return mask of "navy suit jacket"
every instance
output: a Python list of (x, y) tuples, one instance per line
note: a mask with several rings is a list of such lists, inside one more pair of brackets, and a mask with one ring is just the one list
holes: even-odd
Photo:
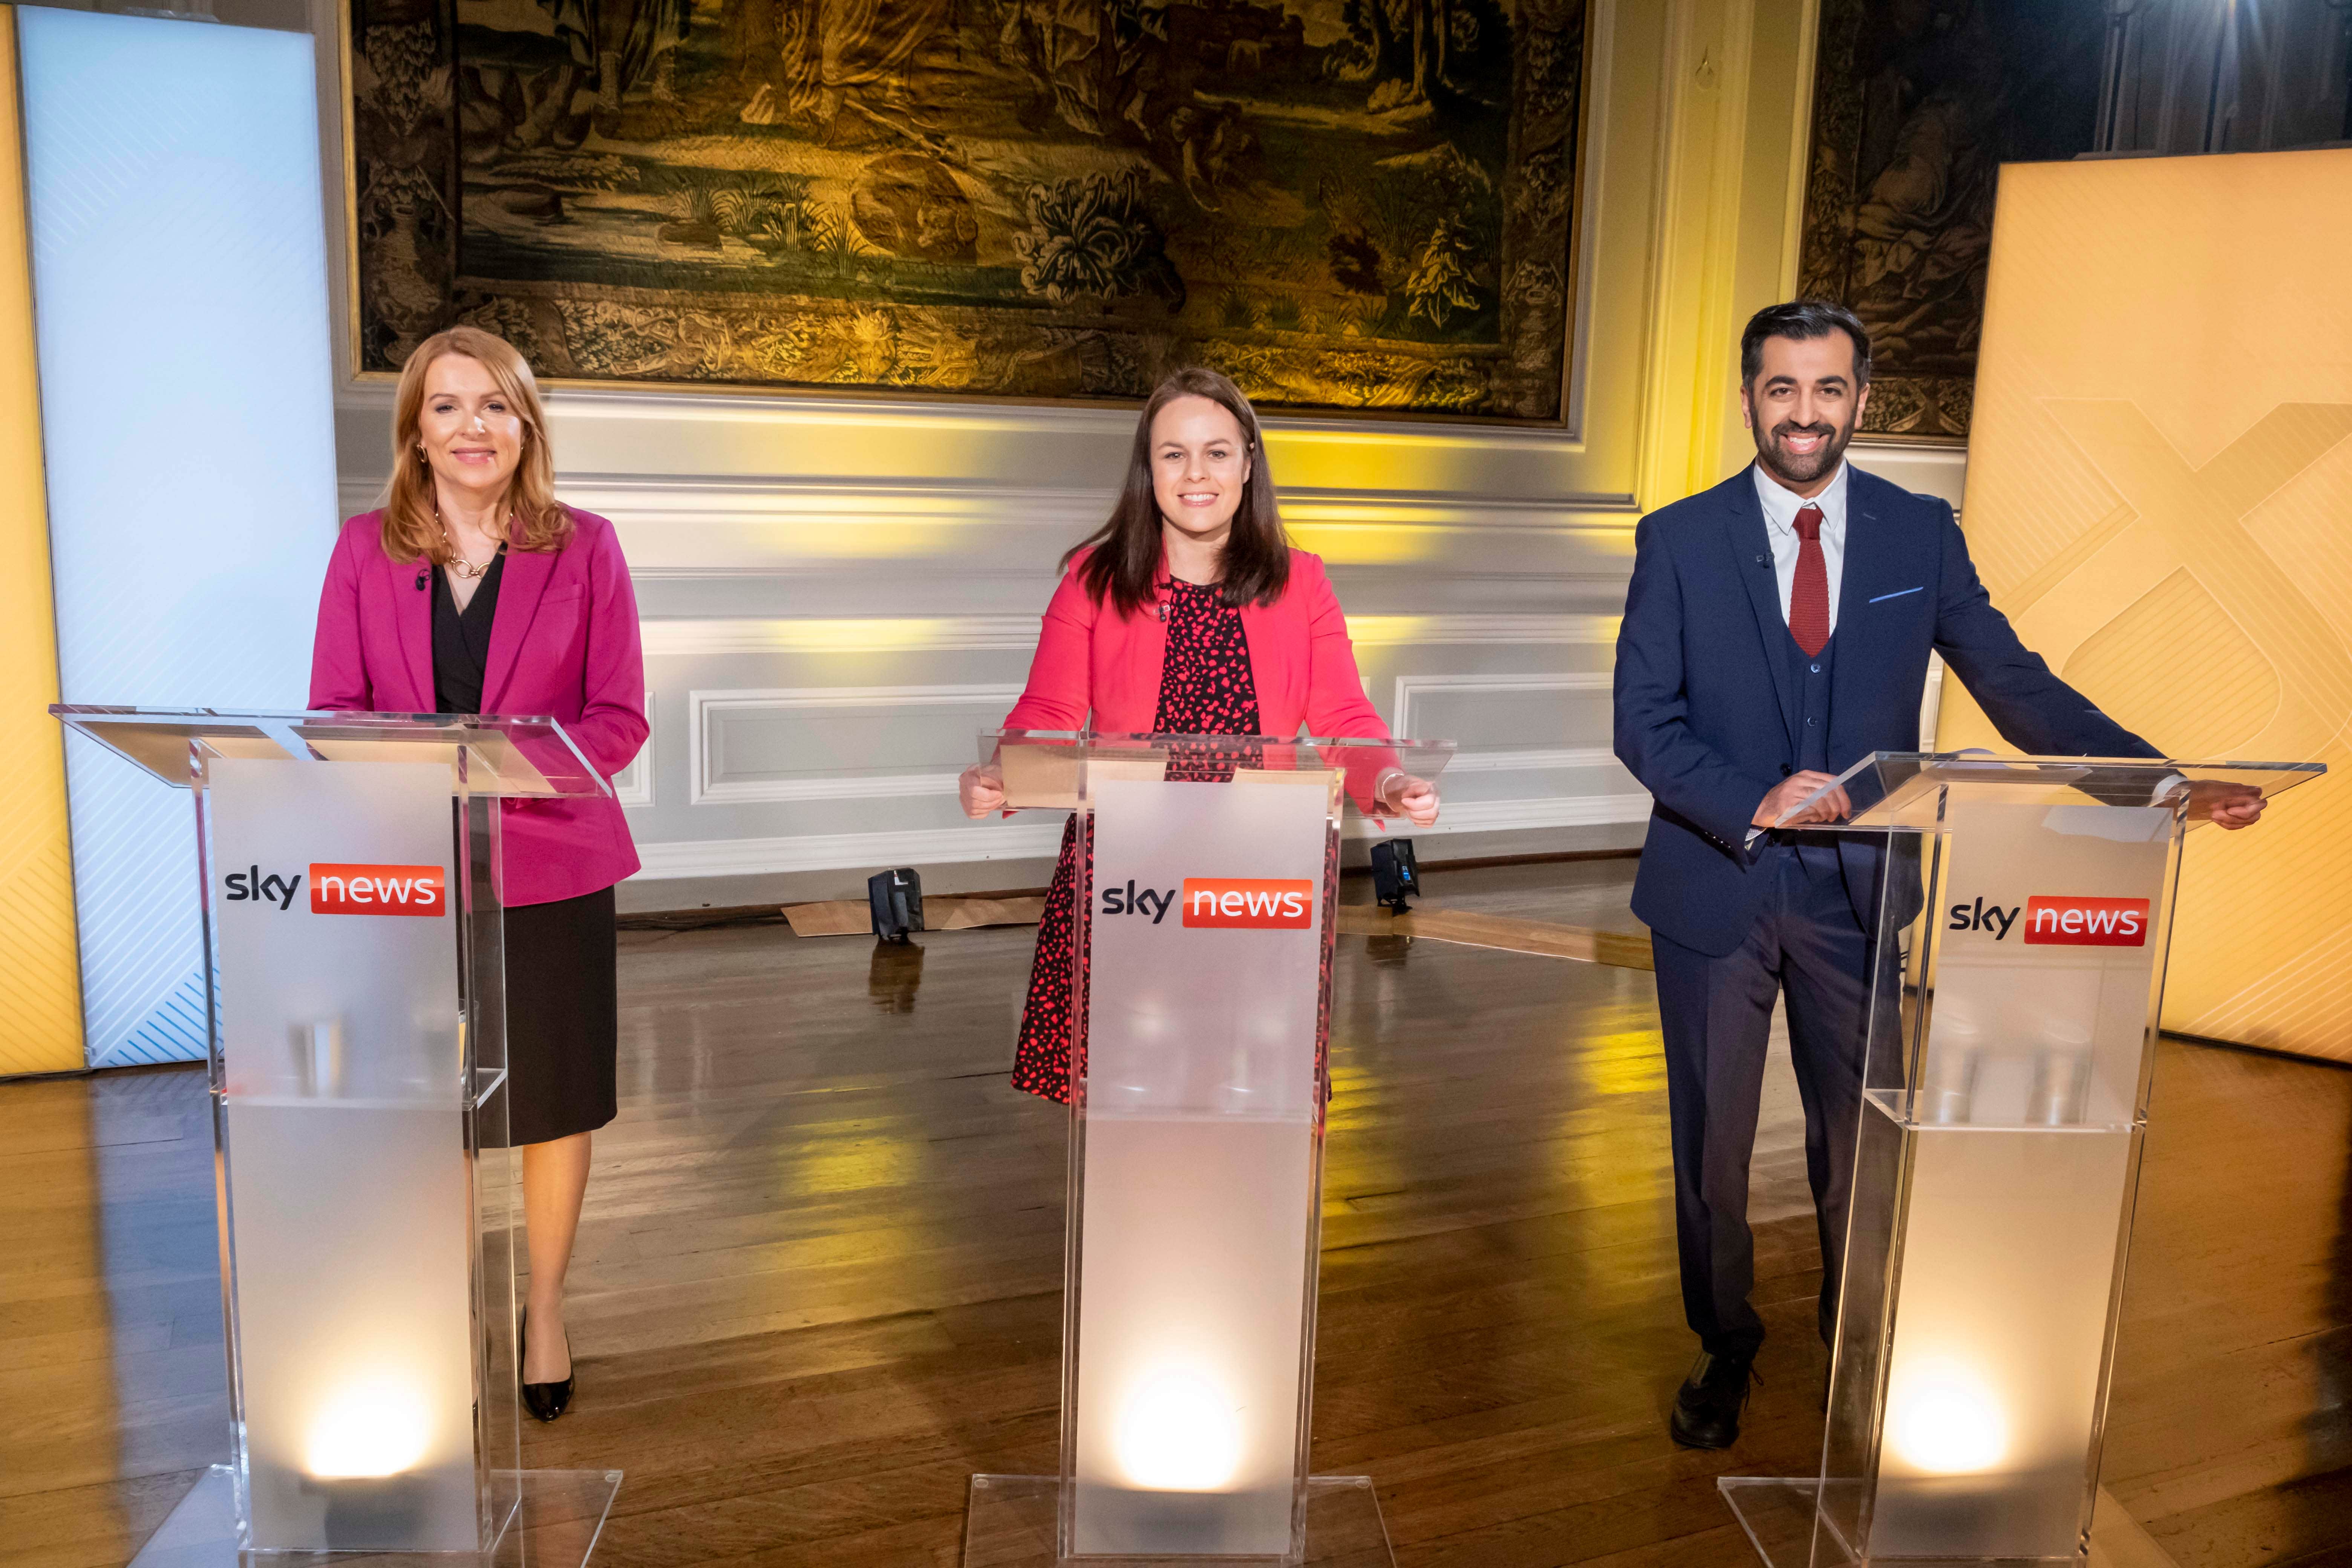
[[(1614, 752), (1654, 799), (1633, 900), (1634, 913), (1655, 931), (1704, 954), (1727, 955), (1743, 942), (1769, 891), (1756, 855), (1744, 847), (1757, 805), (1798, 764), (1797, 705), (1767, 527), (1750, 469), (1645, 517), (1637, 527), (1635, 564), (1617, 647), (1614, 679)], [(2009, 742), (2028, 754), (2160, 757), (2158, 751), (2110, 720), (2024, 647), (1979, 581), (1950, 506), (1851, 468), (1826, 751), (1831, 773), (1841, 773), (1873, 751), (1916, 752), (1929, 649), (1939, 652)], [(1841, 840), (1849, 894), (1866, 930), (1874, 927), (1878, 855), (1872, 840)]]

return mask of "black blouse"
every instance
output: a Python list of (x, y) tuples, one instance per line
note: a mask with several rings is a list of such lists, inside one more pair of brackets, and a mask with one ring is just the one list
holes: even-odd
[(432, 642), (436, 712), (476, 715), (480, 712), (487, 662), (506, 552), (502, 546), (462, 611), (457, 605), (446, 569), (435, 568)]

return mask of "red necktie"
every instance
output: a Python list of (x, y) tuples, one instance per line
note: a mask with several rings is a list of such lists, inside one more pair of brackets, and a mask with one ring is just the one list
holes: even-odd
[(1829, 640), (1831, 631), (1826, 569), (1818, 534), (1824, 518), (1818, 506), (1809, 503), (1798, 511), (1793, 523), (1801, 543), (1788, 613), (1788, 625), (1796, 642), (1808, 657), (1817, 655)]

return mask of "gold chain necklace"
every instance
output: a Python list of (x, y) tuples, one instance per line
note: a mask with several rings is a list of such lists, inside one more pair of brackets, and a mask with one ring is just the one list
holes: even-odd
[(445, 521), (440, 517), (436, 500), (435, 519), (443, 528), (445, 542), (449, 550), (450, 559), (446, 564), (452, 574), (461, 579), (471, 580), (484, 575), (496, 562), (503, 543), (495, 546), (490, 560), (478, 564), (459, 552)]

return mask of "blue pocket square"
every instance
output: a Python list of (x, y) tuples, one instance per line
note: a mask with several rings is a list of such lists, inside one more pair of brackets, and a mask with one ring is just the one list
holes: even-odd
[(1885, 595), (1878, 595), (1870, 599), (1867, 603), (1874, 604), (1922, 592), (1925, 584)]

